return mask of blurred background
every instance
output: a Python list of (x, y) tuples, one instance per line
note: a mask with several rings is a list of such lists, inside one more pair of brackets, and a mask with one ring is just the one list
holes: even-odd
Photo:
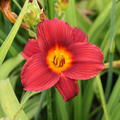
[[(0, 65), (0, 120), (120, 120), (120, 1), (118, 0), (40, 0), (32, 2), (27, 0), (0, 0)], [(21, 69), (25, 61), (20, 54), (29, 38), (35, 38), (35, 35), (37, 24), (43, 20), (46, 16), (50, 19), (57, 17), (67, 22), (72, 26), (76, 26), (85, 32), (88, 36), (90, 42), (100, 47), (104, 55), (105, 70), (101, 74), (94, 78), (90, 80), (83, 81), (79, 81), (80, 92), (78, 96), (68, 102), (65, 102), (55, 88), (51, 88), (49, 91), (47, 90), (41, 92), (33, 93), (29, 92), (25, 92), (21, 84), (20, 75)], [(40, 18), (36, 17), (41, 14)]]

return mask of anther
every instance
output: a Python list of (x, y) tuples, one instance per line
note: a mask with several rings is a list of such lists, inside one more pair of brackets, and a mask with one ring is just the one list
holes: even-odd
[(58, 61), (55, 55), (53, 59), (53, 64), (56, 65), (58, 64)]
[(63, 67), (63, 66), (65, 63), (65, 58), (61, 55), (57, 57), (55, 56), (54, 55), (53, 61), (52, 61), (55, 66), (58, 67)]

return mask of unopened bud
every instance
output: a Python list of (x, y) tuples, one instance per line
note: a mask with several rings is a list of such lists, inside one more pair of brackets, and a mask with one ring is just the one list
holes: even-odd
[(25, 15), (23, 21), (24, 19), (24, 23), (25, 23), (31, 27), (33, 27), (39, 23), (40, 21), (41, 23), (41, 20), (40, 15), (43, 14), (43, 9), (40, 9), (39, 5), (38, 4), (37, 0), (33, 0), (33, 2), (29, 2), (28, 7), (28, 9)]

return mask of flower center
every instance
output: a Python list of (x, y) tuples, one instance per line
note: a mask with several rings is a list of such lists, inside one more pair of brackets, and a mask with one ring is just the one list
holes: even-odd
[(63, 71), (67, 70), (71, 65), (72, 61), (72, 57), (71, 53), (64, 48), (65, 47), (59, 47), (57, 46), (49, 50), (46, 58), (46, 63), (47, 61), (48, 66), (53, 72), (57, 73), (61, 73)]
[(53, 60), (53, 64), (57, 67), (63, 67), (63, 66), (65, 63), (65, 59), (63, 55), (58, 55), (60, 56), (54, 56)]

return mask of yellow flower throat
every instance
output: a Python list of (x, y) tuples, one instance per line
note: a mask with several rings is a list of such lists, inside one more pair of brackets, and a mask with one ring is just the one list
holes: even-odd
[(63, 71), (68, 70), (66, 69), (70, 68), (72, 61), (72, 56), (70, 52), (65, 49), (66, 48), (56, 46), (56, 47), (53, 48), (49, 50), (47, 55), (46, 59), (48, 66), (53, 72), (57, 73), (61, 73)]

